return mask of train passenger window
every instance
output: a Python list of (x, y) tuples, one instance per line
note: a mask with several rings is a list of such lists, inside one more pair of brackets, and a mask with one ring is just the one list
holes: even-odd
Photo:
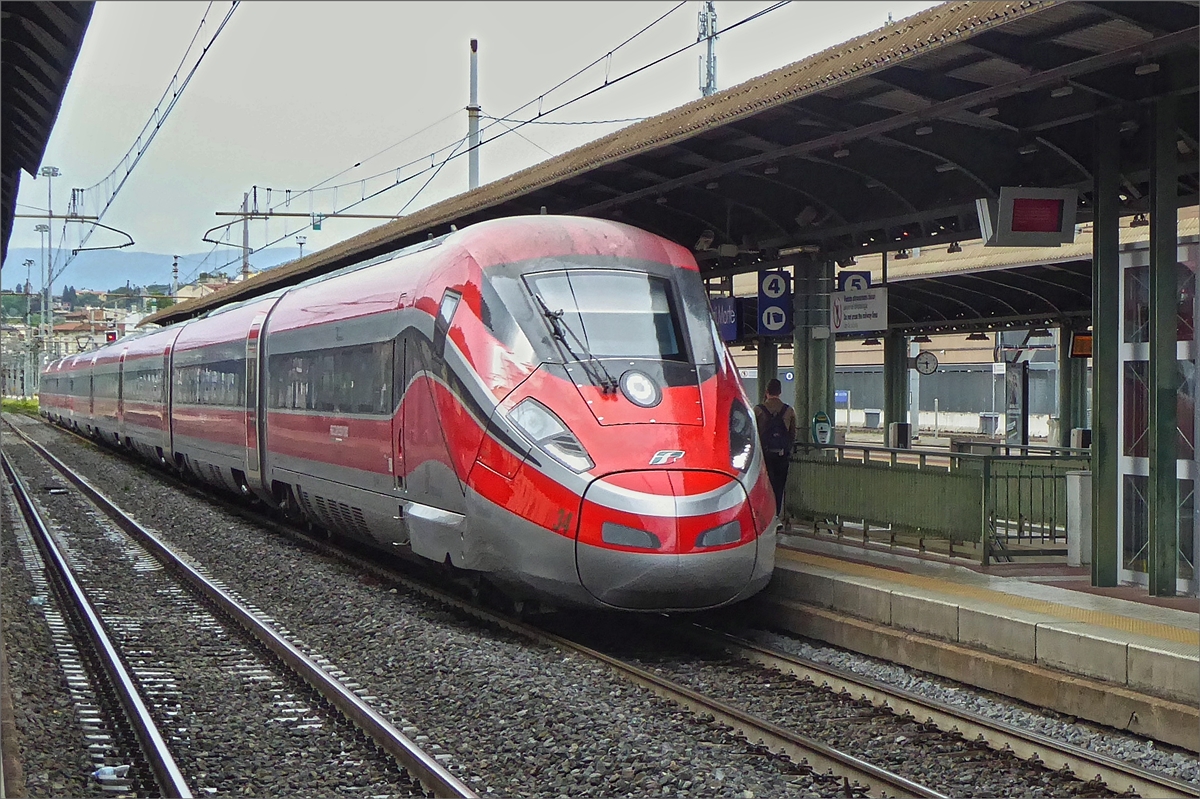
[(645, 273), (610, 270), (576, 270), (532, 274), (525, 277), (531, 291), (550, 314), (562, 314), (556, 318), (565, 329), (566, 345), (580, 356), (582, 348), (596, 357), (634, 357), (686, 361), (687, 357), (678, 316), (668, 281)]
[(269, 358), (268, 407), (279, 409), (310, 410), (338, 414), (390, 414), (392, 410), (392, 341), (311, 352), (274, 355)]
[(176, 369), (175, 388), (175, 401), (180, 404), (193, 404), (223, 406), (239, 406), (244, 403), (245, 359), (229, 359), (221, 361), (183, 366)]

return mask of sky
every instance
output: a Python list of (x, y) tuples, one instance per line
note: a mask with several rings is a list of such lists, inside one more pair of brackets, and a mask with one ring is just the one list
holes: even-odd
[[(701, 44), (625, 79), (617, 79), (695, 41), (701, 2), (306, 2), (243, 0), (233, 12), (101, 221), (133, 237), (132, 251), (205, 255), (180, 264), (182, 274), (239, 262), (242, 224), (209, 234), (230, 244), (205, 243), (205, 231), (234, 219), (215, 214), (239, 210), (244, 194), (257, 185), (259, 208), (304, 215), (249, 223), (250, 248), (296, 246), (295, 235), (304, 235), (306, 252), (327, 247), (383, 223), (383, 219), (325, 219), (319, 232), (309, 227), (312, 213), (406, 214), (467, 190), (467, 157), (463, 154), (436, 168), (466, 134), (470, 38), (478, 38), (483, 141), (480, 151), (481, 183), (486, 184), (619, 129), (631, 120), (658, 114), (699, 97)], [(96, 5), (42, 163), (62, 170), (49, 187), (54, 214), (65, 214), (72, 188), (87, 188), (79, 213), (94, 215), (110, 200), (111, 172), (125, 176), (126, 157), (183, 61), (177, 89), (232, 7), (231, 2), (100, 2)], [(716, 44), (718, 89), (725, 89), (825, 49), (934, 5), (929, 2), (820, 2), (801, 0), (771, 11), (720, 36)], [(22, 173), (16, 213), (45, 213), (48, 181)], [(775, 4), (716, 0), (719, 31)], [(40, 247), (37, 219), (17, 218), (9, 247)], [(78, 247), (84, 224), (54, 222), (54, 247)], [(513, 132), (488, 116), (522, 121), (595, 89), (592, 94)], [(86, 243), (90, 248), (127, 241), (118, 233), (99, 230)], [(556, 90), (555, 85), (599, 59), (598, 63)]]

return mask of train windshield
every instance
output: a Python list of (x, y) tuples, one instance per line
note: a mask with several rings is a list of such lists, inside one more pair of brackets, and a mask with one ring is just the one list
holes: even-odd
[(621, 357), (684, 361), (688, 359), (684, 336), (668, 280), (644, 273), (610, 270), (572, 270), (525, 275), (525, 280), (538, 305), (559, 338), (571, 349), (593, 357)]

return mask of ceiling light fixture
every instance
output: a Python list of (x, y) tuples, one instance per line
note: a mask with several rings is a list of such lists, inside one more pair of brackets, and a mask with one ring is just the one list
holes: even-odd
[(842, 158), (846, 157), (850, 155), (850, 151), (845, 148), (839, 148), (838, 150), (834, 151), (833, 156), (835, 158)]
[(955, 164), (947, 163), (942, 163), (935, 166), (935, 171), (939, 173), (947, 173), (955, 170), (958, 168)]
[(767, 166), (763, 171), (765, 175), (773, 175), (778, 174), (779, 170), (778, 166)]
[(1144, 213), (1137, 213), (1129, 224), (1129, 228), (1133, 228), (1147, 226), (1149, 225), (1149, 221)]
[(911, 341), (915, 343), (931, 343), (931, 338), (927, 335), (921, 334), (912, 338)]
[(864, 340), (862, 346), (877, 346), (881, 344), (880, 339), (873, 337), (871, 337)]
[(665, 205), (667, 202), (667, 198), (662, 196), (660, 196), (656, 199), (656, 203), (660, 205)]
[(955, 254), (963, 252), (961, 245), (957, 242), (952, 242), (947, 249), (947, 254)]
[(1061, 86), (1051, 90), (1050, 95), (1053, 98), (1060, 98), (1068, 96), (1073, 93), (1074, 90), (1072, 86), (1066, 85), (1068, 86)]
[(719, 183), (715, 181), (710, 182), (706, 183), (705, 188), (708, 190), (713, 190), (719, 188)]
[(982, 109), (976, 113), (981, 117), (988, 118), (996, 116), (999, 114), (999, 109), (993, 106)]
[(896, 260), (900, 260), (909, 259), (910, 257), (909, 253), (907, 249), (902, 249), (895, 253), (894, 258)]
[(1142, 64), (1136, 67), (1133, 73), (1138, 76), (1142, 76), (1158, 72), (1160, 69), (1160, 64), (1151, 62)]
[(1021, 146), (1017, 149), (1017, 152), (1022, 155), (1030, 155), (1037, 152), (1039, 149), (1038, 145), (1032, 143), (1028, 143)]
[(973, 332), (965, 338), (969, 341), (990, 341), (989, 335), (985, 333), (976, 331), (978, 332)]
[(933, 132), (933, 128), (930, 126), (922, 126), (917, 128), (914, 132), (916, 136), (923, 136), (931, 134)]

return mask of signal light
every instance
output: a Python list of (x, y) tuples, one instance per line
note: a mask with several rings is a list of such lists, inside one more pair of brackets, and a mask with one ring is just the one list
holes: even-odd
[(113, 331), (106, 331), (105, 336), (106, 343), (111, 343), (117, 341), (117, 333), (114, 329)]

